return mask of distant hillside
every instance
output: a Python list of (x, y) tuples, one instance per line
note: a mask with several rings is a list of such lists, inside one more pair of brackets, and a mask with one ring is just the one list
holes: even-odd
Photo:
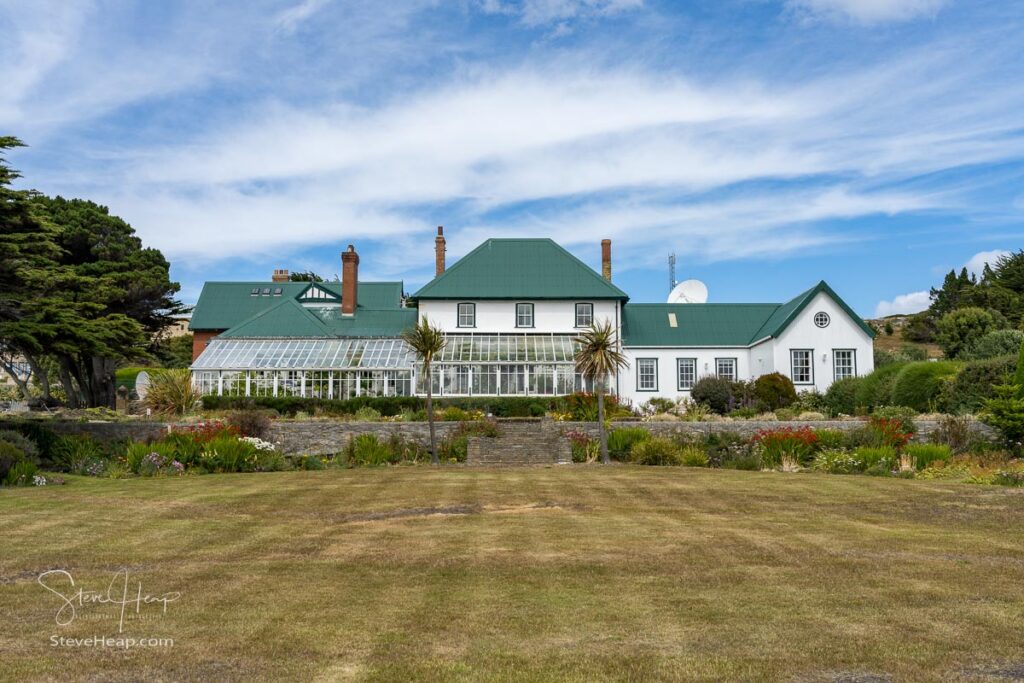
[[(875, 349), (895, 352), (906, 346), (925, 349), (928, 358), (943, 358), (943, 353), (937, 344), (930, 343), (926, 344), (903, 339), (903, 331), (907, 324), (910, 317), (909, 315), (893, 315), (887, 317), (875, 319), (866, 319), (868, 324), (878, 331), (875, 341)], [(892, 334), (887, 334), (887, 324), (892, 330)]]

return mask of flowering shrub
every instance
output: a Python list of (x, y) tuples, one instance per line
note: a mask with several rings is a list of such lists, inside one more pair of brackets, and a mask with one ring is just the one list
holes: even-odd
[(762, 465), (767, 468), (774, 468), (780, 466), (792, 467), (808, 461), (815, 449), (819, 436), (809, 427), (794, 428), (790, 427), (783, 427), (774, 429), (758, 431), (753, 440), (760, 454)]
[(836, 474), (849, 474), (864, 471), (864, 462), (855, 454), (842, 449), (830, 449), (822, 450), (815, 455), (812, 466), (814, 470)]
[(574, 430), (566, 432), (565, 436), (570, 440), (573, 459), (574, 462), (579, 462), (594, 463), (599, 455), (599, 444), (596, 440), (592, 439), (584, 432)]
[(199, 422), (193, 425), (175, 427), (174, 432), (190, 436), (193, 441), (199, 443), (207, 443), (223, 436), (237, 436), (241, 433), (238, 427), (219, 420)]
[(876, 435), (881, 445), (891, 447), (900, 451), (912, 438), (913, 432), (909, 431), (903, 420), (896, 418), (872, 417), (869, 421), (868, 429)]
[(239, 441), (251, 444), (256, 450), (263, 451), (271, 451), (275, 450), (275, 446), (271, 443), (263, 440), (257, 437), (240, 437)]

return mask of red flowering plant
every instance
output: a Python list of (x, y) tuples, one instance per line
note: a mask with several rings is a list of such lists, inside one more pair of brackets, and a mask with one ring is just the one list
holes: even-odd
[(239, 436), (240, 434), (238, 427), (226, 423), (220, 420), (213, 420), (200, 422), (190, 425), (177, 426), (173, 428), (174, 432), (190, 436), (192, 440), (198, 443), (206, 443), (223, 436)]
[(812, 428), (806, 426), (797, 428), (789, 427), (759, 430), (752, 440), (760, 454), (763, 467), (772, 468), (782, 466), (786, 469), (796, 468), (801, 463), (810, 459), (818, 441), (818, 436)]
[(900, 452), (905, 447), (914, 434), (900, 418), (870, 417), (868, 427), (882, 446), (889, 446)]
[(599, 454), (598, 442), (582, 431), (575, 430), (566, 431), (564, 436), (570, 440), (573, 459), (574, 462), (584, 462), (589, 463), (594, 462)]

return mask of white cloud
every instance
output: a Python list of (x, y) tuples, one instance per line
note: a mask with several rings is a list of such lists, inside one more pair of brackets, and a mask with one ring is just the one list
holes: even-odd
[(287, 33), (292, 33), (302, 24), (322, 10), (330, 0), (302, 0), (302, 1), (280, 12), (275, 18), (276, 25), (283, 31)]
[(906, 21), (922, 17), (934, 17), (945, 4), (947, 0), (787, 0), (787, 8), (800, 18), (811, 20), (850, 22), (866, 25)]
[(1000, 257), (1009, 255), (1012, 253), (1006, 250), (997, 249), (995, 250), (979, 252), (970, 258), (965, 265), (969, 273), (976, 277), (980, 278), (986, 264), (993, 266)]
[(920, 312), (927, 309), (930, 304), (930, 295), (928, 291), (920, 291), (897, 296), (891, 301), (880, 301), (877, 305), (875, 311), (875, 317), (878, 318), (900, 314), (911, 314)]

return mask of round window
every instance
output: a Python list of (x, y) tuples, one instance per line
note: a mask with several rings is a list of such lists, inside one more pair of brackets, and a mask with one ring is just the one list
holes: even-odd
[(814, 324), (820, 328), (824, 328), (828, 326), (830, 322), (830, 316), (825, 312), (817, 312), (814, 317)]

